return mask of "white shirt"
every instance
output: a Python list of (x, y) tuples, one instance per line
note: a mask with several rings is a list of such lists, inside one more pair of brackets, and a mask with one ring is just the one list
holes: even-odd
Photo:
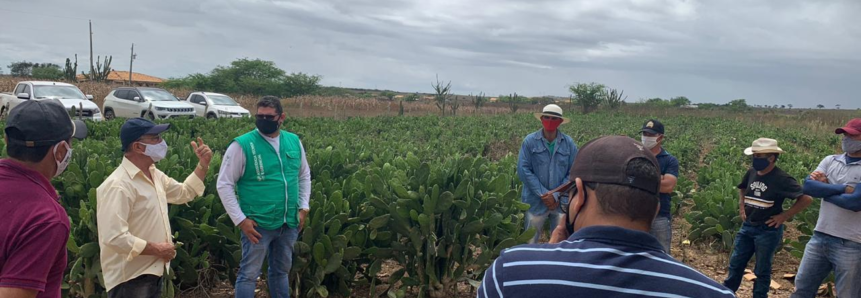
[[(232, 142), (227, 149), (224, 155), (220, 170), (218, 175), (216, 187), (221, 200), (228, 214), (235, 225), (239, 225), (242, 221), (246, 219), (246, 215), (242, 212), (237, 199), (235, 188), (236, 184), (243, 175), (246, 167), (246, 158), (241, 146), (236, 142)], [(299, 199), (299, 209), (310, 210), (309, 206), (311, 183), (311, 176), (310, 169), (308, 165), (304, 148), (300, 140), (299, 144), (301, 151), (301, 165), (299, 171), (299, 187), (298, 191)], [(280, 137), (271, 138), (262, 134), (260, 135), (273, 147), (277, 154), (279, 154), (280, 144)], [(289, 193), (285, 191), (285, 197), (289, 197)]]

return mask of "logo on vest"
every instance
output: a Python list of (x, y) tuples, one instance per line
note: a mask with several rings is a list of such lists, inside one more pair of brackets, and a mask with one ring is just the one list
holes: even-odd
[(754, 191), (754, 195), (758, 197), (762, 197), (762, 192), (764, 192), (768, 189), (767, 185), (762, 182), (758, 181), (754, 181), (756, 182), (751, 183), (750, 188)]
[(253, 163), (258, 181), (265, 181), (265, 173), (262, 159), (261, 155), (257, 153), (256, 147), (253, 142), (248, 145), (250, 145), (251, 153), (253, 157)]

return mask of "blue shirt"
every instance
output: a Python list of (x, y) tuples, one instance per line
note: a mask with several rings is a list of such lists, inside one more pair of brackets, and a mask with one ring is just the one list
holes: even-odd
[[(662, 148), (662, 150), (656, 157), (660, 167), (661, 175), (669, 174), (678, 177), (679, 175), (679, 164), (677, 159)], [(671, 193), (659, 193), (660, 201), (660, 210), (658, 216), (669, 218), (671, 217)]]
[[(522, 192), (522, 202), (530, 205), (529, 213), (538, 215), (546, 213), (548, 209), (540, 199), (542, 195), (568, 181), (570, 169), (578, 150), (571, 138), (557, 130), (556, 145), (552, 153), (543, 134), (543, 130), (539, 130), (530, 134), (524, 139), (519, 153), (517, 169), (517, 174), (524, 186)], [(553, 195), (558, 199), (560, 194)]]
[(568, 240), (558, 244), (522, 245), (505, 250), (486, 272), (478, 292), (478, 298), (527, 297), (735, 297), (733, 292), (697, 271), (679, 262), (663, 252), (663, 248), (655, 238), (647, 233), (610, 226), (594, 226), (584, 228), (573, 234)]

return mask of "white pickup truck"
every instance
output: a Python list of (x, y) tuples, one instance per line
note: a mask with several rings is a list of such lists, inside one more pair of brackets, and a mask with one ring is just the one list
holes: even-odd
[(7, 115), (9, 111), (24, 101), (31, 100), (58, 99), (70, 112), (74, 106), (76, 113), (83, 118), (98, 121), (104, 120), (98, 106), (92, 102), (92, 95), (86, 95), (79, 89), (75, 86), (67, 83), (42, 81), (23, 81), (18, 83), (13, 92), (0, 93), (0, 115)]

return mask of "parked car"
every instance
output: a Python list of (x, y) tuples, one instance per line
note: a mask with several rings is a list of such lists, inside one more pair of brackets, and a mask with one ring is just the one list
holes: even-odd
[(226, 118), (231, 118), (250, 117), (250, 112), (241, 106), (228, 96), (223, 94), (208, 92), (193, 92), (186, 99), (187, 102), (193, 106), (198, 117), (206, 117), (207, 119)]
[(105, 99), (103, 108), (106, 119), (112, 119), (117, 117), (124, 118), (128, 118), (145, 117), (152, 120), (184, 117), (189, 118), (195, 118), (195, 113), (194, 108), (186, 102), (180, 100), (171, 93), (163, 89), (147, 87), (121, 87), (115, 89), (108, 94)]
[(60, 82), (40, 81), (22, 81), (17, 84), (13, 92), (0, 93), (0, 115), (8, 114), (9, 111), (21, 103), (28, 100), (34, 100), (57, 99), (70, 111), (75, 107), (76, 114), (83, 118), (98, 121), (103, 120), (101, 112), (97, 105), (91, 101), (93, 95), (86, 95), (74, 85)]

